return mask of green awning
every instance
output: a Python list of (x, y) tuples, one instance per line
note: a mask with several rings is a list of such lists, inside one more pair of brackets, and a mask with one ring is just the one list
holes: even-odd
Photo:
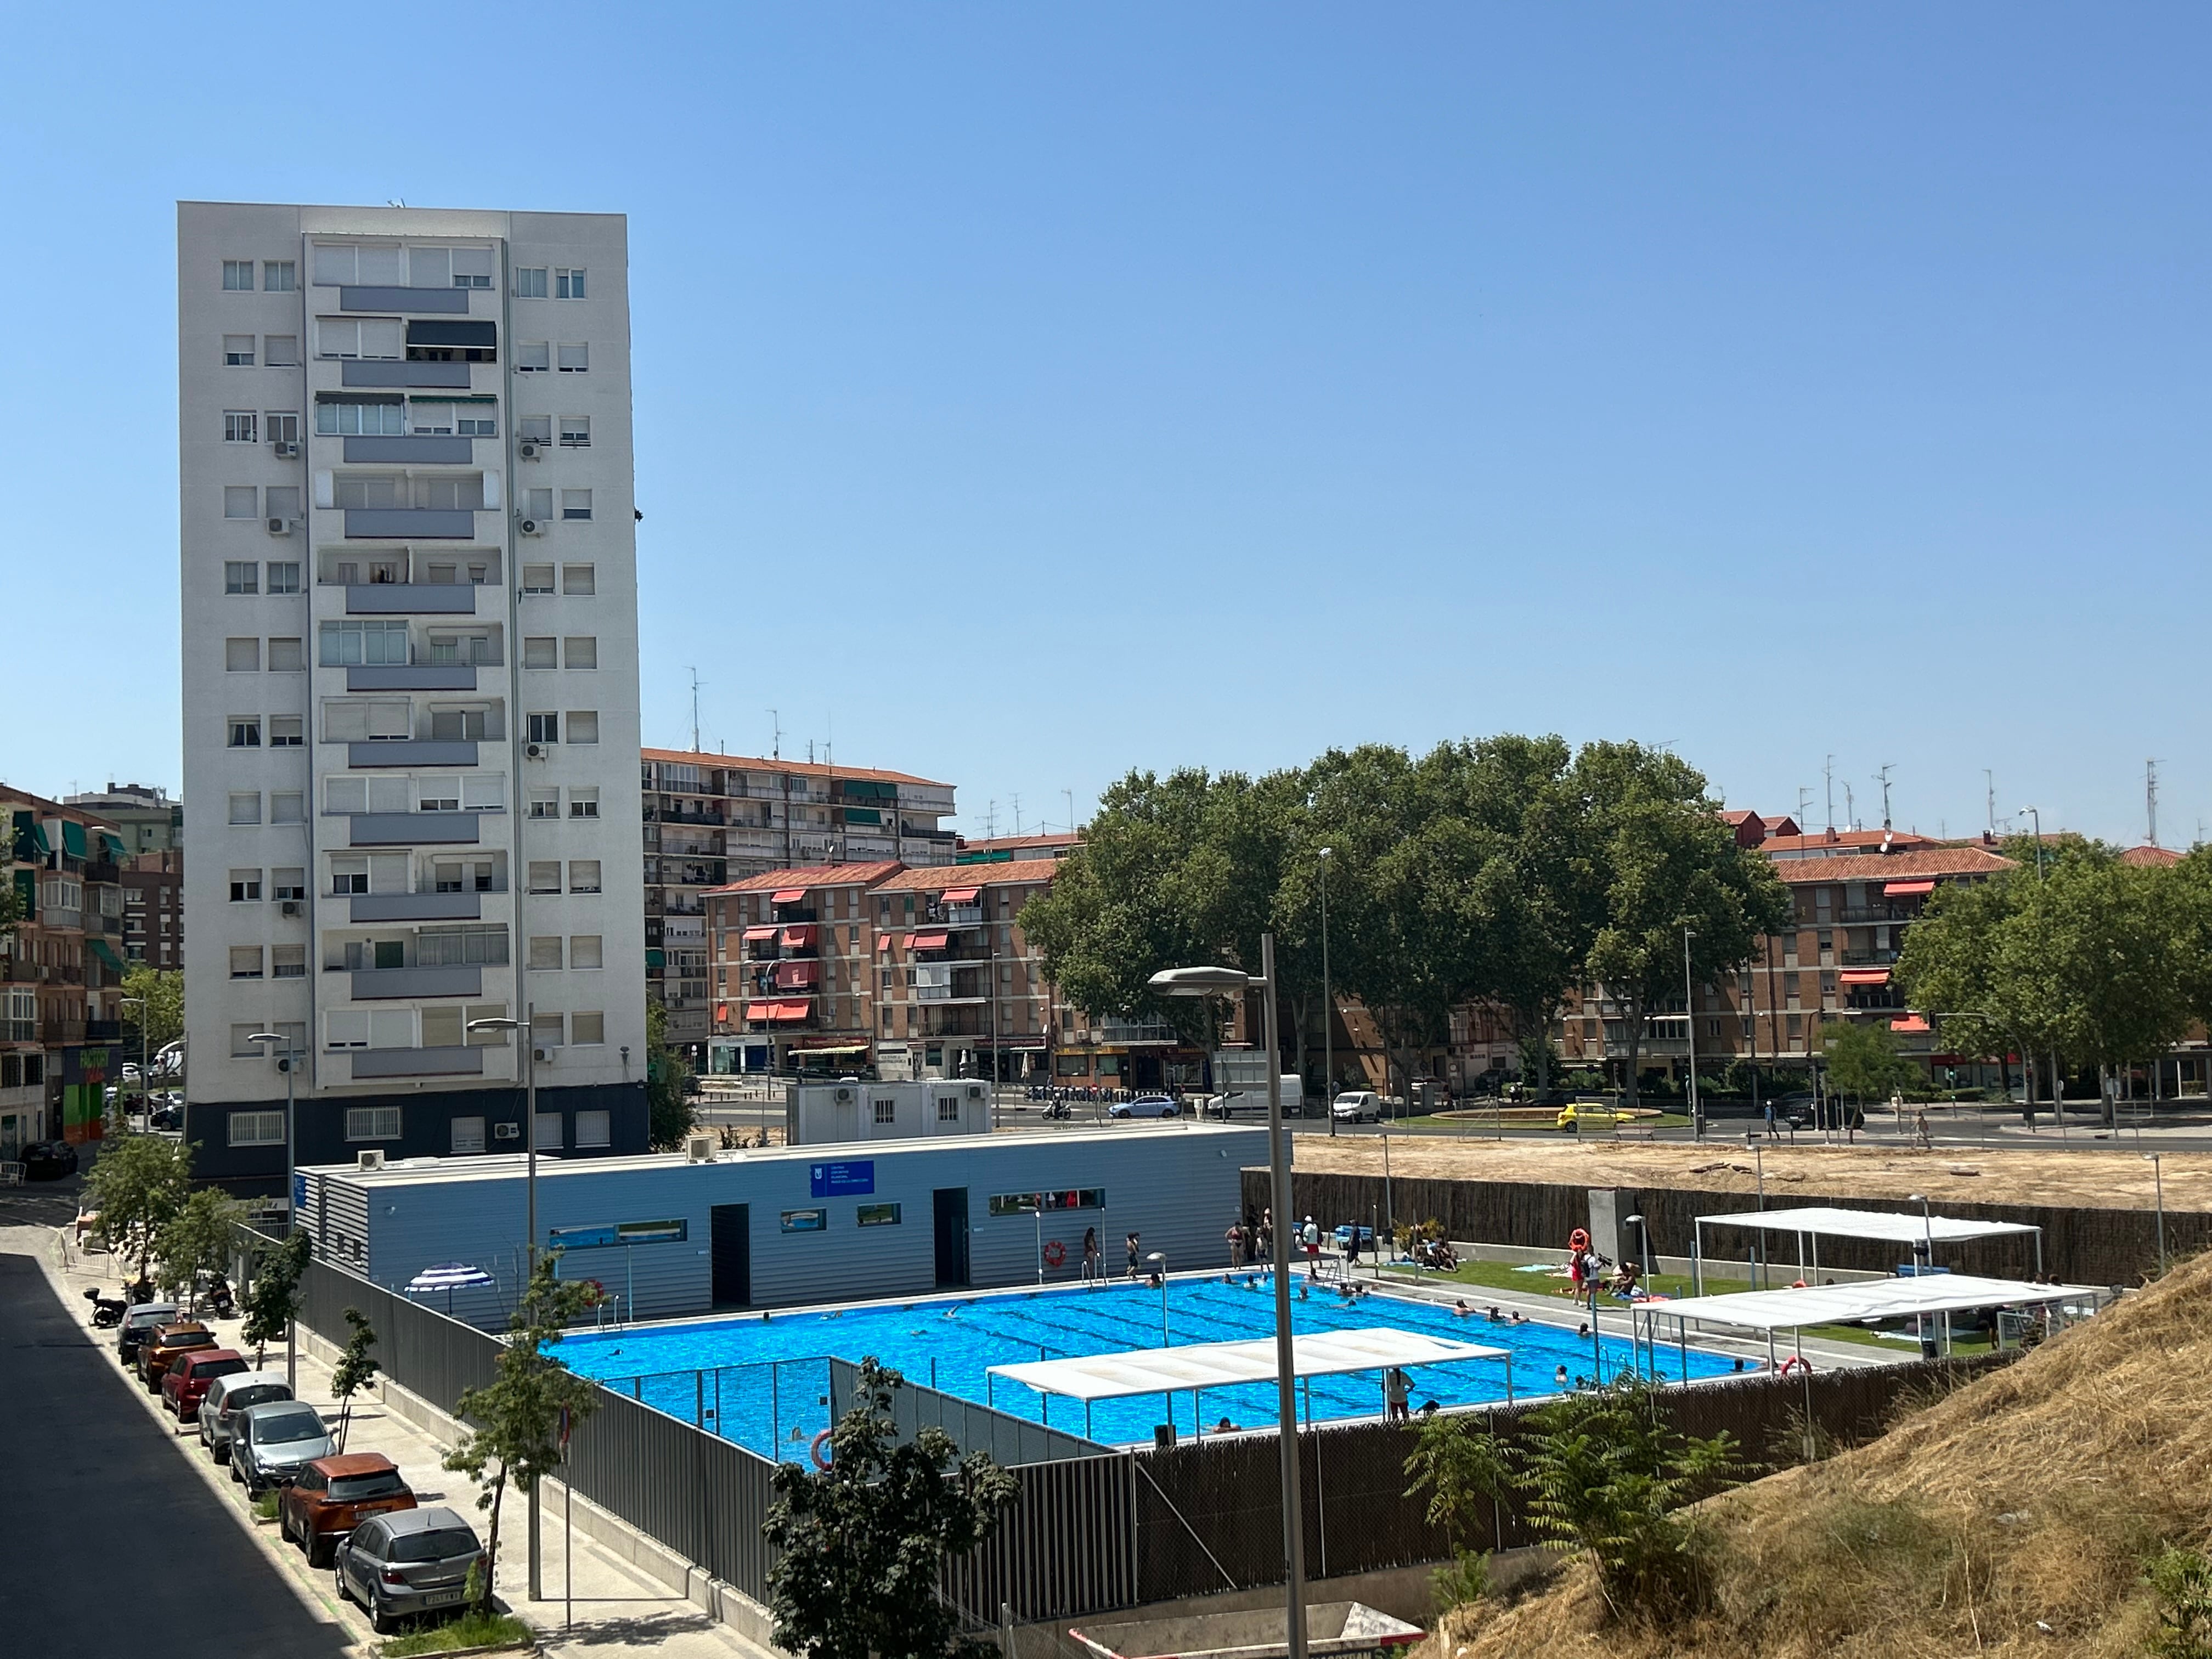
[(90, 940), (90, 947), (94, 953), (103, 963), (120, 976), (125, 970), (124, 963), (104, 938)]
[(843, 809), (844, 820), (847, 823), (879, 825), (883, 820), (880, 809), (848, 806)]
[(649, 968), (665, 968), (665, 951), (655, 948), (648, 948), (646, 952), (646, 965)]
[(846, 799), (862, 799), (890, 802), (896, 800), (896, 786), (892, 783), (863, 780), (842, 779), (836, 781), (836, 787), (839, 793)]
[(61, 824), (63, 837), (63, 849), (65, 854), (82, 859), (88, 856), (88, 848), (84, 825), (73, 821), (64, 820)]
[(497, 401), (495, 396), (479, 394), (410, 394), (408, 400), (411, 403), (493, 404)]
[(50, 854), (52, 850), (42, 827), (29, 811), (17, 811), (13, 815), (14, 842), (14, 857), (24, 860), (42, 860)]
[(100, 830), (97, 834), (108, 859), (119, 863), (126, 855), (125, 845), (121, 839), (111, 831)]
[(12, 872), (25, 922), (36, 921), (38, 914), (38, 887), (36, 872), (19, 869)]

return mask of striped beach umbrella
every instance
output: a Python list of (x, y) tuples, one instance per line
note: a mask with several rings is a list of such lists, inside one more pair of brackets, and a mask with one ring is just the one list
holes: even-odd
[(491, 1273), (469, 1264), (453, 1262), (432, 1266), (417, 1273), (404, 1287), (408, 1294), (443, 1290), (447, 1293), (449, 1317), (453, 1310), (453, 1294), (457, 1289), (495, 1285), (496, 1281)]

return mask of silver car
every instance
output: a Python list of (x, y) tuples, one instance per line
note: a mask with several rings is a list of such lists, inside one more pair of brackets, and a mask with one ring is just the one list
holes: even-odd
[(288, 1400), (252, 1406), (233, 1418), (230, 1464), (232, 1478), (246, 1486), (250, 1495), (257, 1498), (274, 1486), (292, 1485), (305, 1463), (336, 1454), (336, 1445), (319, 1413), (302, 1402)]
[(198, 1435), (215, 1463), (225, 1463), (230, 1456), (232, 1431), (236, 1416), (253, 1405), (290, 1401), (294, 1397), (282, 1371), (250, 1370), (215, 1379), (202, 1402), (198, 1415)]
[(481, 1544), (467, 1521), (448, 1507), (431, 1506), (375, 1515), (363, 1521), (337, 1546), (335, 1554), (335, 1586), (341, 1601), (350, 1597), (364, 1606), (378, 1634), (388, 1633), (400, 1618), (441, 1608), (458, 1607), (465, 1597), (470, 1569), (483, 1558)]

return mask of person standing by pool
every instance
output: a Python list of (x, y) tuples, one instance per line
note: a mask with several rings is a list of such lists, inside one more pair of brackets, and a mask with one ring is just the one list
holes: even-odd
[(1240, 1218), (1232, 1221), (1224, 1235), (1230, 1246), (1231, 1267), (1232, 1271), (1242, 1269), (1245, 1261), (1245, 1243), (1243, 1226)]
[(1403, 1370), (1394, 1366), (1386, 1370), (1384, 1380), (1387, 1420), (1393, 1422), (1408, 1421), (1409, 1382)]
[(1307, 1260), (1310, 1280), (1317, 1280), (1320, 1253), (1320, 1236), (1317, 1225), (1310, 1214), (1304, 1218), (1300, 1235), (1300, 1240), (1304, 1247)]
[(1086, 1227), (1082, 1245), (1082, 1276), (1085, 1279), (1096, 1282), (1103, 1281), (1102, 1250), (1095, 1227)]
[(1272, 1262), (1273, 1257), (1273, 1226), (1271, 1207), (1262, 1210), (1261, 1218), (1257, 1229), (1258, 1255), (1261, 1260)]
[(1133, 1231), (1126, 1237), (1127, 1276), (1132, 1282), (1139, 1277), (1139, 1234)]

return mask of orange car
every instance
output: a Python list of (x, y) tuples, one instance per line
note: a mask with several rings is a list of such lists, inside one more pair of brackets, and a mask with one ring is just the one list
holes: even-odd
[(317, 1459), (305, 1465), (292, 1486), (283, 1490), (278, 1508), (279, 1529), (287, 1540), (298, 1543), (315, 1567), (327, 1565), (337, 1542), (370, 1515), (417, 1508), (416, 1499), (392, 1462), (380, 1453), (346, 1454)]
[(204, 1324), (194, 1320), (163, 1325), (141, 1340), (137, 1363), (142, 1381), (149, 1393), (159, 1394), (164, 1376), (172, 1364), (182, 1354), (198, 1349), (210, 1349), (218, 1346), (218, 1338)]

